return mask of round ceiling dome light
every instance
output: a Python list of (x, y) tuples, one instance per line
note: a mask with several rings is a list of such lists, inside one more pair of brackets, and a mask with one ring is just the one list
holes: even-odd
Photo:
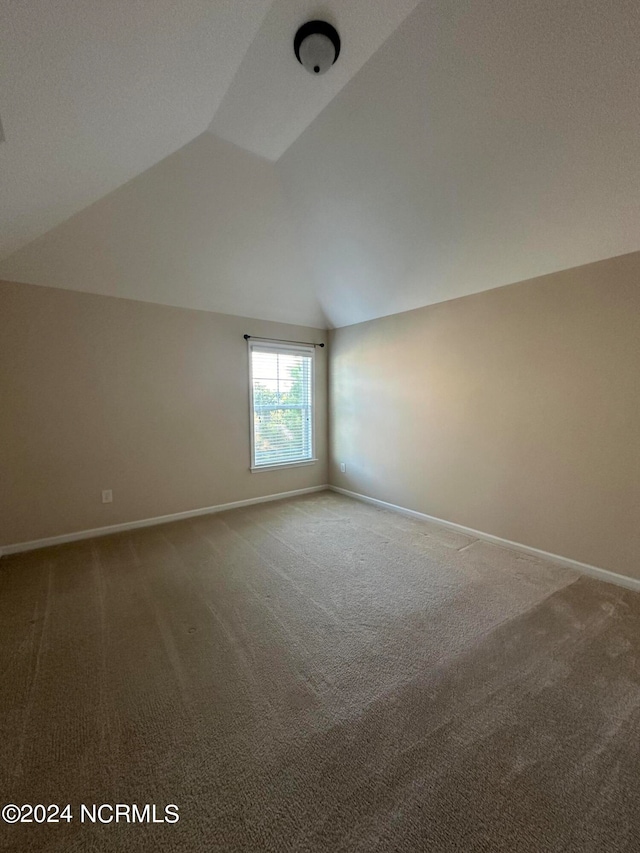
[(340, 52), (340, 39), (335, 27), (323, 21), (315, 20), (308, 22), (299, 28), (294, 38), (294, 51), (297, 59), (309, 73), (318, 76), (325, 73), (336, 61)]

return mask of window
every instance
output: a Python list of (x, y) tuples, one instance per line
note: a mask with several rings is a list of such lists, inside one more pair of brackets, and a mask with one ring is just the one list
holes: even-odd
[(314, 462), (313, 403), (314, 348), (249, 340), (251, 383), (251, 444), (252, 450), (251, 469), (255, 471), (271, 467)]

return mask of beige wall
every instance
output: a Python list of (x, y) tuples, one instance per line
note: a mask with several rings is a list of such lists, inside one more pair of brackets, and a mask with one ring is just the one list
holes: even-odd
[[(249, 403), (247, 347), (242, 334), (315, 341), (325, 341), (327, 333), (314, 329), (37, 286), (0, 282), (0, 545), (4, 545), (313, 486), (327, 483), (326, 400), (326, 350), (317, 349), (317, 454), (320, 461), (312, 466), (251, 474), (249, 470)], [(113, 488), (114, 503), (101, 504), (101, 489)]]
[[(640, 252), (342, 329), (330, 335), (331, 453), (330, 479), (335, 485), (544, 550), (640, 578)], [(347, 474), (340, 474), (339, 462), (346, 462)]]

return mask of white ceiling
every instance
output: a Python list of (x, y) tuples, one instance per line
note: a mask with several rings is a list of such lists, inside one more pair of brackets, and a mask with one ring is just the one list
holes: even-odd
[(502, 0), (428, 0), (415, 11), (276, 164), (314, 276), (313, 288), (332, 324), (344, 325), (476, 292), (640, 249), (640, 4), (635, 0), (542, 0), (524, 3)]
[[(275, 0), (211, 123), (210, 132), (269, 160), (276, 161), (291, 144), (346, 84), (406, 17), (418, 4), (418, 0), (353, 0), (320, 4), (314, 0)], [(338, 62), (323, 76), (315, 78), (303, 69), (296, 59), (293, 49), (293, 39), (298, 28), (307, 21), (320, 17), (335, 26), (341, 36), (341, 50)]]
[[(171, 20), (169, 1), (121, 4), (148, 17), (105, 38), (111, 24), (93, 32), (94, 65), (78, 31), (70, 56), (84, 56), (79, 78), (69, 70), (45, 88), (50, 98), (29, 90), (49, 67), (65, 66), (55, 30), (44, 9), (79, 6), (89, 18), (115, 3), (90, 4), (29, 2), (45, 17), (37, 40), (21, 38), (23, 57), (2, 55), (2, 78), (10, 83), (0, 107), (7, 142), (0, 145), (0, 232), (6, 245), (16, 245), (105, 192), (102, 182), (134, 169), (134, 158), (162, 158), (161, 147), (175, 148), (208, 126), (218, 98), (228, 91), (213, 126), (254, 153), (233, 146), (207, 133), (1, 262), (0, 275), (22, 281), (311, 325), (345, 325), (640, 249), (640, 4), (635, 0), (542, 0), (525, 4), (502, 0), (424, 0), (365, 62), (397, 17), (393, 10), (369, 31), (346, 81), (338, 63), (325, 77), (313, 78), (298, 66), (288, 44), (300, 20), (284, 21), (285, 2), (277, 0), (263, 19), (242, 14), (246, 4), (216, 4), (216, 11), (227, 8), (227, 28), (258, 32), (243, 61), (239, 35), (224, 85), (206, 88), (200, 58), (186, 58), (190, 50), (220, 42), (216, 26), (200, 32), (196, 20), (212, 4), (184, 2)], [(164, 83), (157, 89), (141, 67), (115, 61), (134, 42), (129, 58), (152, 56), (154, 72)], [(100, 99), (91, 100), (105, 77), (115, 79), (105, 108), (114, 123), (113, 134), (100, 119)], [(336, 1), (312, 13), (356, 23)], [(185, 8), (193, 29), (174, 54), (171, 33), (182, 32)], [(30, 128), (25, 152), (16, 151), (18, 128)], [(29, 17), (19, 3), (4, 4), (18, 20)], [(148, 10), (161, 4), (169, 17), (158, 23)], [(269, 66), (269, 45), (288, 54)], [(366, 21), (370, 0), (354, 0)], [(305, 93), (311, 84), (320, 84), (311, 100)], [(259, 82), (261, 67), (274, 82)], [(153, 41), (159, 27), (163, 51)], [(18, 89), (26, 101), (21, 118)]]
[(0, 114), (6, 140), (0, 147), (0, 257), (5, 255), (51, 228), (168, 155), (205, 130), (231, 82), (268, 9), (268, 0), (67, 0), (0, 0)]
[(194, 141), (11, 256), (0, 267), (0, 275), (8, 279), (165, 304), (327, 328), (327, 320), (310, 285), (311, 278), (273, 165), (205, 132)]
[[(119, 186), (189, 142), (209, 127), (233, 81), (231, 95), (225, 99), (216, 134), (272, 160), (293, 141), (418, 2), (414, 0), (350, 0), (348, 6), (334, 0), (324, 6), (305, 0), (71, 0), (0, 0), (0, 115), (7, 140), (0, 146), (0, 257), (4, 257)], [(312, 78), (297, 64), (291, 43), (298, 25), (323, 10), (343, 27), (347, 38), (339, 65), (319, 81)]]

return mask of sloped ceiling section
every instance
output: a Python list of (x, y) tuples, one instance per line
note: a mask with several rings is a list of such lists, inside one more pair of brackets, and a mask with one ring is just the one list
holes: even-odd
[(273, 165), (205, 132), (185, 147), (19, 251), (0, 265), (1, 278), (172, 305), (327, 328), (327, 319), (321, 311)]
[(433, 303), (640, 249), (640, 4), (635, 0), (515, 3), (510, 0), (469, 1), (434, 0), (423, 2), (276, 164), (301, 232), (319, 299), (332, 325), (340, 326)]
[[(423, 0), (291, 145), (290, 134), (296, 134), (297, 96), (288, 92), (293, 114), (281, 137), (264, 125), (265, 147), (260, 148), (260, 130), (241, 121), (225, 98), (220, 116), (230, 120), (224, 133), (269, 156), (288, 146), (275, 164), (206, 133), (173, 155), (0, 263), (0, 276), (35, 283), (311, 325), (342, 326), (640, 249), (640, 99), (640, 6), (636, 0), (542, 0), (526, 4), (505, 0)], [(240, 101), (252, 88), (242, 81), (254, 74), (251, 48), (232, 87)], [(1, 104), (7, 142), (0, 146), (0, 163), (11, 141), (12, 123)], [(38, 171), (53, 209), (61, 172), (50, 186)], [(6, 220), (23, 235), (19, 203), (13, 202), (15, 216)], [(37, 184), (29, 177), (25, 191), (37, 198)], [(318, 89), (316, 110), (327, 92)], [(254, 44), (259, 57), (262, 31)], [(162, 113), (172, 116), (173, 100)], [(275, 97), (275, 115), (283, 104)]]
[(0, 109), (6, 140), (0, 147), (0, 257), (7, 255), (178, 149), (205, 130), (231, 82), (270, 5), (269, 0), (88, 0), (0, 0)]

